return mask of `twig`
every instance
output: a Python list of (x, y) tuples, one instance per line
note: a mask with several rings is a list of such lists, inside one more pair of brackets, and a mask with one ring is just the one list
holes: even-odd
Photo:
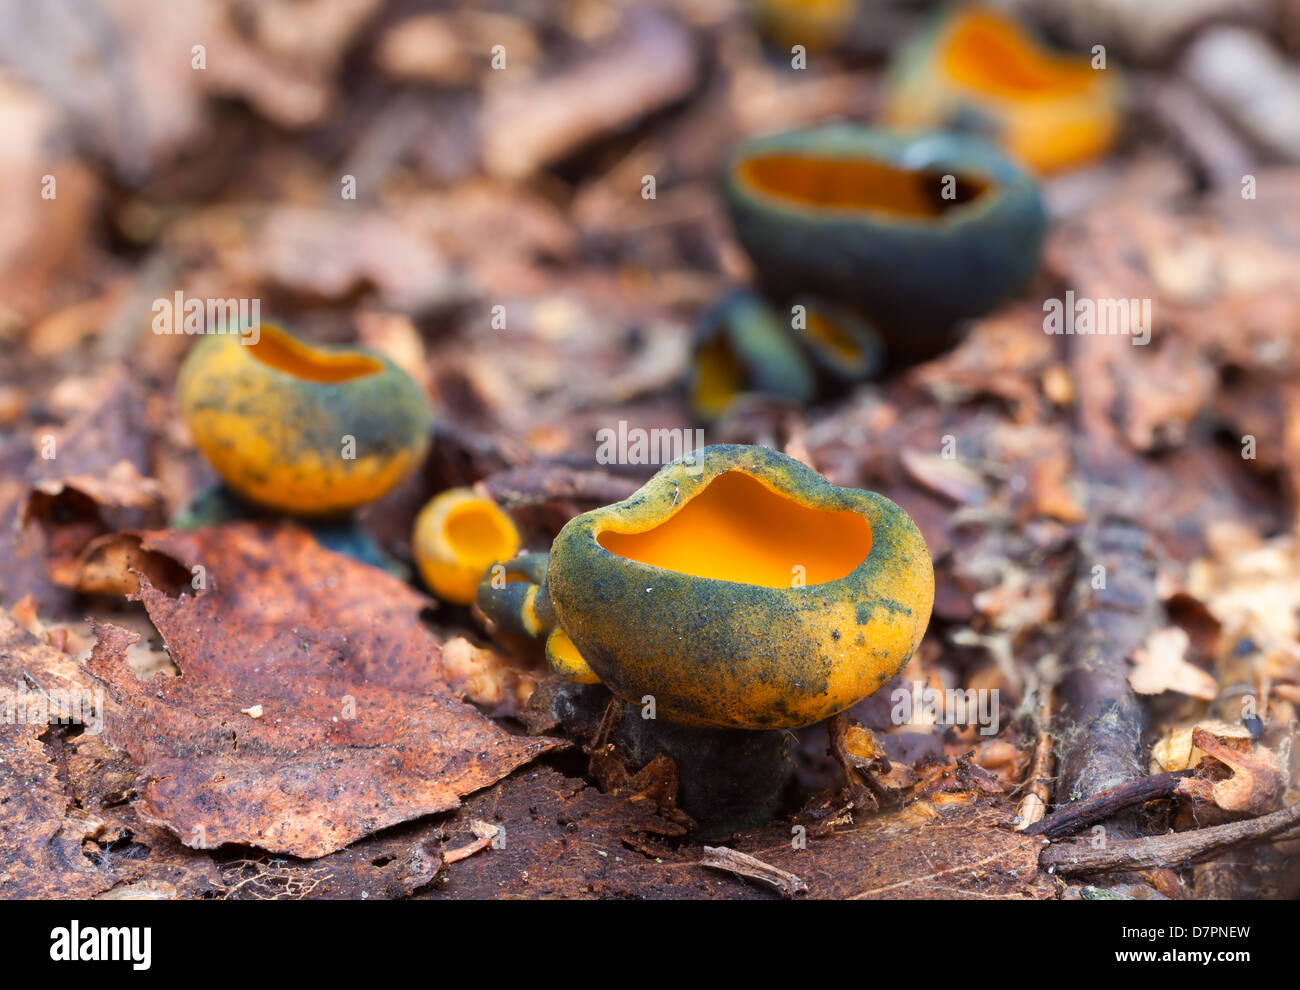
[(1086, 479), (1088, 521), (1079, 539), (1075, 581), (1068, 610), (1063, 658), (1064, 675), (1058, 686), (1059, 713), (1055, 725), (1059, 758), (1055, 804), (1083, 799), (1146, 775), (1141, 746), (1146, 713), (1128, 683), (1129, 659), (1162, 620), (1162, 607), (1155, 589), (1155, 558), (1130, 481), (1139, 466), (1112, 416), (1122, 401), (1116, 369), (1132, 359), (1128, 341), (1099, 337), (1071, 337), (1068, 356), (1079, 399), (1076, 411), (1075, 459), (1078, 472)]
[(1149, 74), (1140, 74), (1135, 81), (1136, 100), (1152, 124), (1166, 132), (1194, 170), (1208, 184), (1218, 188), (1226, 188), (1240, 182), (1243, 175), (1251, 171), (1252, 154), (1246, 144), (1224, 123), (1219, 115), (1193, 87), (1176, 78), (1162, 78)]
[(516, 468), (496, 473), (483, 480), (481, 484), (494, 500), (508, 510), (550, 503), (559, 500), (569, 500), (599, 504), (623, 500), (639, 487), (635, 481), (613, 476), (601, 470), (577, 470), (559, 465), (544, 463)]
[(793, 897), (808, 890), (807, 884), (797, 876), (744, 853), (724, 847), (703, 846), (704, 855), (700, 862), (701, 866), (718, 869), (765, 882), (773, 886), (785, 897)]
[(1019, 823), (1015, 831), (1026, 831), (1043, 818), (1049, 800), (1054, 759), (1051, 726), (1053, 711), (1053, 690), (1040, 682), (1042, 695), (1038, 718), (1039, 734), (1026, 787), (1026, 791), (1018, 810)]
[(474, 819), (471, 823), (471, 829), (476, 836), (476, 839), (462, 846), (442, 854), (442, 864), (448, 864), (458, 862), (489, 847), (499, 832), (499, 827)]
[(1300, 803), (1273, 813), (1253, 819), (1186, 832), (1128, 840), (1109, 841), (1101, 848), (1092, 848), (1085, 842), (1075, 841), (1050, 845), (1039, 856), (1040, 867), (1056, 874), (1069, 876), (1120, 871), (1131, 871), (1156, 867), (1181, 866), (1210, 859), (1236, 847), (1259, 843), (1300, 825)]
[(1057, 733), (1060, 757), (1056, 804), (1080, 800), (1143, 777), (1145, 769), (1141, 758), (1145, 713), (1128, 682), (1129, 658), (1155, 625), (1159, 605), (1155, 591), (1154, 568), (1146, 535), (1139, 526), (1123, 516), (1106, 516), (1087, 526), (1080, 542), (1080, 556), (1070, 615), (1065, 674), (1059, 686), (1060, 704)]
[(1180, 779), (1191, 775), (1191, 770), (1180, 770), (1148, 776), (1102, 792), (1084, 800), (1061, 807), (1040, 821), (1024, 830), (1027, 835), (1042, 835), (1052, 840), (1073, 833), (1087, 826), (1108, 819), (1120, 811), (1153, 800), (1175, 796)]

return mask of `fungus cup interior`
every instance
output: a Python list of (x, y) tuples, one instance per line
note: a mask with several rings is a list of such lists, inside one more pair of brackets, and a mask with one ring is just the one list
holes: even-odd
[(744, 388), (744, 376), (741, 364), (734, 352), (725, 333), (721, 333), (700, 348), (695, 358), (696, 372), (692, 387), (692, 397), (696, 408), (708, 416), (720, 414), (732, 397)]
[[(776, 199), (809, 207), (873, 212), (916, 219), (935, 219), (982, 196), (991, 186), (984, 178), (933, 169), (906, 169), (870, 159), (826, 156), (805, 153), (773, 152), (751, 156), (738, 165), (738, 175), (742, 184)], [(952, 175), (955, 180), (950, 196), (944, 196), (946, 175)]]
[(871, 553), (872, 531), (866, 519), (853, 512), (811, 508), (771, 489), (760, 480), (735, 469), (719, 475), (664, 522), (642, 533), (622, 533), (609, 529), (596, 533), (597, 542), (609, 552), (649, 565), (694, 576), (776, 588), (791, 588), (799, 574), (807, 586), (837, 580), (851, 573)]
[(857, 364), (863, 360), (863, 351), (858, 341), (845, 331), (838, 320), (825, 313), (810, 308), (807, 313), (805, 332), (845, 364)]
[[(466, 501), (449, 509), (443, 525), (443, 537), (458, 560), (475, 561), (491, 561), (508, 559), (514, 555), (517, 544), (510, 522), (494, 504), (484, 501)], [(517, 580), (528, 580), (521, 574)], [(515, 576), (507, 575), (507, 582)]]
[(559, 661), (567, 668), (574, 669), (585, 665), (585, 661), (576, 647), (562, 628), (557, 627), (548, 637), (547, 648), (555, 659)]
[(943, 69), (952, 79), (981, 90), (1019, 98), (1049, 97), (1082, 91), (1095, 81), (1097, 75), (1086, 60), (1044, 52), (1012, 21), (988, 11), (975, 11), (963, 15), (952, 32), (943, 53)]
[(274, 327), (263, 325), (259, 329), (258, 341), (246, 345), (254, 357), (268, 366), (302, 380), (324, 384), (337, 384), (381, 372), (385, 366), (377, 359), (355, 351), (325, 352), (312, 347), (294, 338), (287, 333)]

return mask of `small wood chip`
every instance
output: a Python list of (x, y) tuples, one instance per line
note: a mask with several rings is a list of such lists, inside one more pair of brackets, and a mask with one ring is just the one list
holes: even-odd
[(727, 871), (738, 875), (765, 882), (773, 886), (785, 897), (792, 897), (808, 891), (808, 885), (795, 875), (764, 862), (752, 856), (724, 847), (713, 847), (705, 846), (701, 866)]

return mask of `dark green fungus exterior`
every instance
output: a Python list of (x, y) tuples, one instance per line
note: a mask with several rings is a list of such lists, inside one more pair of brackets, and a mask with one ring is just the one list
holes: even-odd
[(914, 336), (942, 332), (961, 319), (985, 313), (1024, 286), (1038, 268), (1047, 218), (1035, 182), (1026, 172), (982, 138), (952, 133), (895, 133), (844, 123), (761, 138), (740, 144), (729, 157), (722, 182), (737, 237), (754, 262), (763, 285), (779, 299), (814, 294), (862, 309), (893, 345)]
[(758, 394), (783, 398), (802, 404), (811, 400), (817, 386), (810, 364), (790, 337), (788, 325), (762, 298), (750, 291), (738, 289), (729, 293), (706, 312), (698, 325), (690, 368), (688, 389), (692, 411), (701, 421), (709, 421), (723, 414), (737, 395)]
[(879, 371), (884, 361), (884, 343), (879, 333), (859, 314), (846, 306), (817, 297), (804, 297), (791, 304), (791, 312), (796, 305), (803, 309), (803, 326), (794, 330), (794, 335), (812, 357), (815, 364), (831, 383), (855, 382), (869, 378)]
[[(653, 697), (658, 717), (686, 724), (743, 729), (791, 728), (816, 723), (874, 692), (900, 669), (917, 647), (929, 621), (934, 592), (933, 571), (926, 543), (909, 515), (880, 494), (836, 486), (798, 461), (763, 447), (717, 445), (667, 465), (630, 499), (574, 517), (561, 531), (552, 546), (545, 589), (559, 623), (591, 671), (621, 699), (638, 706)], [(642, 534), (681, 512), (718, 479), (737, 472), (798, 507), (859, 516), (869, 527), (869, 552), (847, 574), (834, 580), (789, 587), (718, 579), (656, 566), (609, 551), (599, 541), (602, 534)], [(702, 532), (699, 552), (708, 555), (708, 532)], [(746, 505), (736, 504), (736, 514), (748, 513)]]
[(475, 605), (493, 623), (493, 634), (518, 650), (541, 639), (555, 627), (555, 620), (546, 596), (537, 594), (539, 587), (544, 583), (549, 555), (545, 553), (528, 553), (490, 567), (476, 589)]

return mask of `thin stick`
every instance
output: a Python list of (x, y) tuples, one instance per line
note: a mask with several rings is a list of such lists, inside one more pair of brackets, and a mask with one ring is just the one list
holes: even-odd
[(1091, 797), (1060, 808), (1034, 825), (1024, 829), (1026, 834), (1043, 836), (1054, 839), (1076, 832), (1087, 826), (1107, 819), (1124, 809), (1158, 799), (1172, 797), (1176, 792), (1178, 782), (1191, 774), (1191, 770), (1180, 770), (1148, 776), (1102, 792)]
[(1153, 589), (1155, 573), (1149, 538), (1142, 527), (1128, 518), (1097, 508), (1100, 517), (1090, 520), (1080, 538), (1076, 576), (1069, 606), (1066, 640), (1063, 651), (1064, 673), (1058, 687), (1059, 708), (1054, 725), (1058, 748), (1056, 804), (1088, 798), (1144, 777), (1146, 769), (1141, 749), (1146, 713), (1128, 683), (1129, 658), (1147, 638), (1162, 607)]
[(1053, 711), (1053, 690), (1045, 685), (1040, 687), (1042, 696), (1038, 719), (1039, 725), (1039, 735), (1032, 762), (1025, 795), (1018, 810), (1019, 823), (1015, 831), (1027, 831), (1043, 818), (1049, 800), (1054, 760), (1051, 727)]
[(1102, 848), (1090, 848), (1087, 843), (1075, 841), (1050, 845), (1039, 856), (1040, 867), (1060, 875), (1070, 876), (1171, 866), (1181, 866), (1210, 859), (1233, 848), (1259, 843), (1300, 825), (1300, 802), (1287, 808), (1258, 818), (1186, 832), (1129, 840), (1108, 841)]
[(543, 463), (515, 468), (495, 473), (483, 480), (480, 485), (503, 507), (511, 509), (541, 505), (558, 500), (569, 500), (601, 504), (622, 500), (638, 488), (636, 480), (615, 476), (603, 470), (579, 470), (560, 465)]
[(474, 840), (462, 846), (442, 854), (442, 862), (447, 865), (467, 858), (489, 847), (499, 832), (499, 827), (475, 819), (471, 823), (471, 829), (476, 836)]
[(1128, 683), (1129, 658), (1164, 621), (1163, 606), (1156, 592), (1155, 547), (1142, 522), (1142, 507), (1131, 480), (1140, 474), (1139, 456), (1132, 450), (1113, 416), (1123, 401), (1121, 369), (1131, 361), (1131, 347), (1118, 337), (1063, 338), (1078, 401), (1075, 413), (1075, 471), (1086, 480), (1087, 523), (1079, 537), (1075, 580), (1067, 609), (1065, 642), (1061, 651), (1063, 674), (1057, 686), (1058, 711), (1054, 726), (1058, 749), (1056, 804), (1083, 799), (1143, 777), (1147, 771), (1142, 744), (1146, 712)]

